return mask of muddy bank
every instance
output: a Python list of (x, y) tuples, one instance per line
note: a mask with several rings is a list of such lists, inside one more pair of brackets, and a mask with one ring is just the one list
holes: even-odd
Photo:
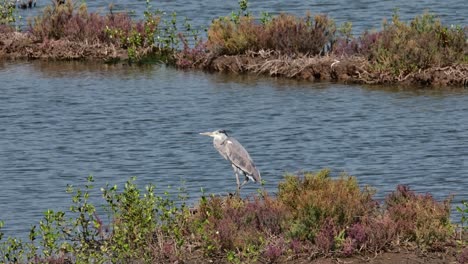
[(277, 54), (273, 52), (252, 52), (245, 55), (221, 56), (206, 61), (200, 67), (211, 71), (264, 74), (272, 76), (277, 76), (314, 81), (335, 81), (347, 83), (372, 84), (396, 84), (439, 87), (439, 86), (462, 87), (468, 87), (468, 64), (461, 64), (444, 67), (433, 67), (413, 73), (398, 76), (374, 70), (368, 61), (364, 58), (355, 56), (340, 58), (335, 56), (293, 57)]
[(28, 33), (14, 32), (0, 34), (0, 59), (10, 60), (29, 59), (56, 60), (96, 60), (106, 62), (106, 61), (123, 60), (128, 59), (128, 55), (126, 50), (109, 44), (91, 44), (76, 42), (72, 42), (64, 39), (56, 40), (48, 40), (40, 41)]
[[(200, 59), (189, 68), (197, 68), (209, 71), (258, 74), (314, 81), (334, 81), (346, 83), (369, 84), (395, 84), (440, 87), (468, 87), (468, 64), (460, 64), (444, 67), (431, 67), (427, 69), (405, 75), (396, 76), (385, 72), (376, 71), (367, 59), (359, 56), (342, 57), (332, 56), (289, 56), (271, 51), (262, 51), (258, 52), (248, 52), (242, 55), (230, 55), (214, 56), (208, 53), (200, 54)], [(35, 59), (46, 60), (75, 60), (109, 62), (128, 61), (128, 50), (111, 44), (98, 43), (92, 44), (70, 41), (65, 39), (53, 40), (38, 40), (31, 34), (19, 32), (0, 33), (0, 59), (7, 60)], [(151, 48), (143, 48), (137, 52), (142, 56), (147, 56), (158, 53), (155, 47)]]

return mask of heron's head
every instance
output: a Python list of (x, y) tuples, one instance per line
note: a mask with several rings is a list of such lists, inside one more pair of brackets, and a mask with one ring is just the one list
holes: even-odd
[(228, 136), (227, 132), (224, 130), (216, 130), (212, 132), (208, 132), (200, 133), (200, 135), (202, 135), (209, 136), (215, 138), (224, 138)]

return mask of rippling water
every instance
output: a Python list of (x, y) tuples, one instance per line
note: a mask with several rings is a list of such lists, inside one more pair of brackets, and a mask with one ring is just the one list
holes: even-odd
[[(285, 12), (303, 16), (308, 10), (314, 14), (319, 13), (327, 14), (333, 18), (340, 24), (346, 21), (353, 22), (354, 33), (360, 33), (367, 29), (379, 29), (384, 18), (391, 19), (393, 13), (396, 8), (402, 19), (407, 20), (426, 11), (435, 13), (442, 19), (443, 23), (450, 24), (467, 25), (468, 19), (468, 5), (465, 0), (453, 0), (441, 1), (429, 0), (418, 1), (396, 0), (391, 1), (373, 0), (365, 0), (353, 1), (337, 0), (333, 1), (323, 0), (310, 1), (298, 0), (283, 1), (273, 0), (254, 1), (249, 0), (249, 10), (255, 15), (259, 17), (262, 11), (274, 14)], [(212, 0), (198, 1), (165, 0), (161, 1), (151, 1), (152, 7), (170, 13), (175, 11), (180, 20), (184, 17), (190, 18), (192, 24), (200, 28), (204, 28), (216, 17), (229, 15), (234, 10), (238, 10), (238, 0), (232, 0), (224, 1)], [(134, 16), (141, 16), (146, 6), (143, 0), (135, 1), (123, 0), (87, 1), (90, 11), (108, 12), (108, 8), (111, 2), (115, 11), (134, 11)], [(50, 3), (50, 0), (37, 0), (38, 8), (19, 11), (24, 18), (37, 15), (42, 8)]]
[[(198, 198), (201, 187), (208, 193), (226, 193), (235, 190), (235, 179), (229, 164), (213, 149), (210, 139), (197, 133), (225, 127), (244, 144), (257, 164), (269, 190), (273, 191), (285, 172), (332, 168), (335, 174), (345, 171), (358, 177), (360, 183), (377, 187), (379, 199), (400, 184), (408, 184), (420, 192), (432, 192), (439, 200), (455, 193), (455, 204), (468, 197), (468, 91), (449, 91), (403, 90), (397, 87), (384, 88), (326, 83), (313, 83), (252, 76), (237, 76), (179, 71), (161, 66), (141, 67), (98, 65), (79, 63), (18, 62), (12, 63), (0, 62), (0, 219), (5, 220), (7, 235), (26, 236), (28, 227), (37, 223), (46, 208), (65, 209), (71, 204), (65, 190), (66, 184), (83, 185), (85, 177), (90, 174), (96, 177), (96, 187), (102, 187), (107, 182), (121, 186), (130, 176), (137, 176), (139, 185), (152, 183), (164, 188), (169, 185), (176, 187), (184, 182), (192, 200)], [(467, 4), (463, 1), (417, 1), (356, 1), (349, 3), (342, 1), (287, 1), (250, 1), (252, 10), (258, 13), (263, 10), (275, 13), (282, 11), (303, 14), (305, 10), (328, 13), (339, 21), (352, 20), (358, 33), (366, 28), (379, 27), (382, 17), (390, 17), (394, 8), (399, 7), (402, 18), (410, 18), (426, 9), (437, 12), (446, 23), (466, 24)], [(191, 17), (196, 25), (206, 25), (214, 17), (227, 14), (236, 7), (237, 1), (160, 1), (160, 8), (169, 11), (175, 10), (182, 16)], [(144, 8), (144, 1), (114, 1), (117, 10), (136, 10), (139, 14)], [(107, 1), (89, 1), (90, 8), (94, 10), (107, 6)], [(247, 194), (255, 191), (256, 185), (249, 184), (242, 193)], [(24, 16), (35, 14), (36, 10), (21, 11)], [(100, 197), (97, 189), (93, 197)]]
[[(0, 219), (5, 219), (8, 234), (25, 234), (27, 228), (38, 221), (46, 208), (65, 209), (71, 204), (65, 191), (66, 184), (83, 185), (85, 177), (90, 174), (96, 176), (96, 187), (103, 187), (107, 182), (121, 186), (130, 176), (137, 176), (139, 185), (153, 183), (165, 189), (168, 185), (177, 187), (184, 181), (191, 198), (196, 199), (202, 187), (208, 193), (226, 193), (235, 190), (235, 179), (229, 164), (217, 154), (209, 138), (198, 135), (198, 132), (227, 128), (248, 149), (267, 182), (266, 188), (273, 191), (285, 172), (292, 172), (330, 167), (336, 173), (346, 171), (358, 177), (361, 184), (369, 184), (378, 188), (378, 198), (394, 189), (397, 184), (408, 184), (419, 191), (432, 193), (440, 199), (456, 193), (455, 202), (468, 198), (468, 91), (401, 91), (396, 88), (383, 89), (351, 85), (300, 82), (280, 79), (178, 71), (170, 68), (156, 66), (146, 68), (68, 63), (32, 62), (34, 63), (0, 63), (1, 92), (0, 97), (0, 170), (2, 190), (0, 194)], [(256, 185), (248, 184), (243, 194), (254, 192)]]

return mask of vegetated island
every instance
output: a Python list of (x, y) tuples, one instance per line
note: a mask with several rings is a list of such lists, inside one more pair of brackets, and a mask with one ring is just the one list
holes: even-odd
[(5, 263), (365, 263), (468, 263), (467, 219), (468, 201), (457, 208), (463, 217), (457, 225), (450, 221), (450, 199), (441, 202), (437, 201), (429, 194), (417, 194), (406, 186), (399, 186), (381, 202), (373, 198), (375, 190), (370, 187), (359, 187), (356, 178), (343, 174), (333, 178), (329, 170), (325, 169), (315, 173), (304, 173), (300, 175), (287, 175), (278, 186), (277, 194), (271, 195), (260, 188), (257, 193), (245, 198), (230, 195), (220, 196), (202, 194), (195, 208), (186, 205), (188, 195), (182, 187), (177, 195), (159, 190), (160, 195), (155, 194), (155, 187), (150, 185), (140, 190), (132, 177), (120, 192), (116, 186), (101, 188), (104, 203), (102, 207), (89, 202), (94, 180), (90, 175), (84, 188), (68, 186), (67, 191), (73, 197), (69, 212), (47, 210), (39, 224), (32, 227), (27, 241), (11, 237), (5, 240), (1, 231), (3, 224), (0, 220), (0, 262)]
[(367, 31), (356, 37), (351, 36), (352, 26), (350, 22), (339, 26), (326, 15), (307, 15), (301, 17), (285, 14), (271, 16), (264, 12), (260, 18), (253, 17), (247, 10), (247, 0), (241, 0), (239, 10), (226, 17), (215, 18), (208, 29), (207, 40), (202, 40), (200, 33), (193, 29), (189, 23), (184, 23), (184, 29), (179, 29), (176, 14), (168, 15), (158, 10), (153, 11), (148, 1), (143, 20), (134, 20), (126, 13), (114, 13), (111, 6), (109, 13), (104, 15), (88, 11), (85, 4), (70, 0), (54, 2), (43, 10), (42, 14), (29, 21), (27, 30), (17, 31), (13, 26), (16, 20), (15, 9), (7, 3), (11, 0), (0, 0), (0, 59), (99, 60), (106, 62), (126, 61), (142, 63), (151, 62), (162, 62), (186, 69), (191, 68), (213, 71), (264, 74), (310, 80), (326, 80), (350, 83), (377, 84), (407, 84), (419, 86), (448, 87), (468, 87), (468, 26), (445, 26), (433, 15), (426, 13), (416, 17), (410, 22), (401, 21), (396, 12), (390, 21), (384, 21), (381, 31)]

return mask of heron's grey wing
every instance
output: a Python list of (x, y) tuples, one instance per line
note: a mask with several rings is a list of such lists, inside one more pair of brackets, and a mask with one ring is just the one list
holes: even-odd
[(214, 139), (213, 144), (215, 148), (220, 154), (220, 155), (227, 160), (229, 160), (229, 158), (227, 154), (226, 146), (225, 146), (224, 142), (220, 142)]
[(223, 147), (229, 161), (230, 161), (236, 166), (245, 172), (249, 175), (252, 176), (255, 181), (260, 182), (261, 178), (260, 174), (251, 158), (249, 154), (245, 149), (235, 138), (230, 137), (224, 142)]

